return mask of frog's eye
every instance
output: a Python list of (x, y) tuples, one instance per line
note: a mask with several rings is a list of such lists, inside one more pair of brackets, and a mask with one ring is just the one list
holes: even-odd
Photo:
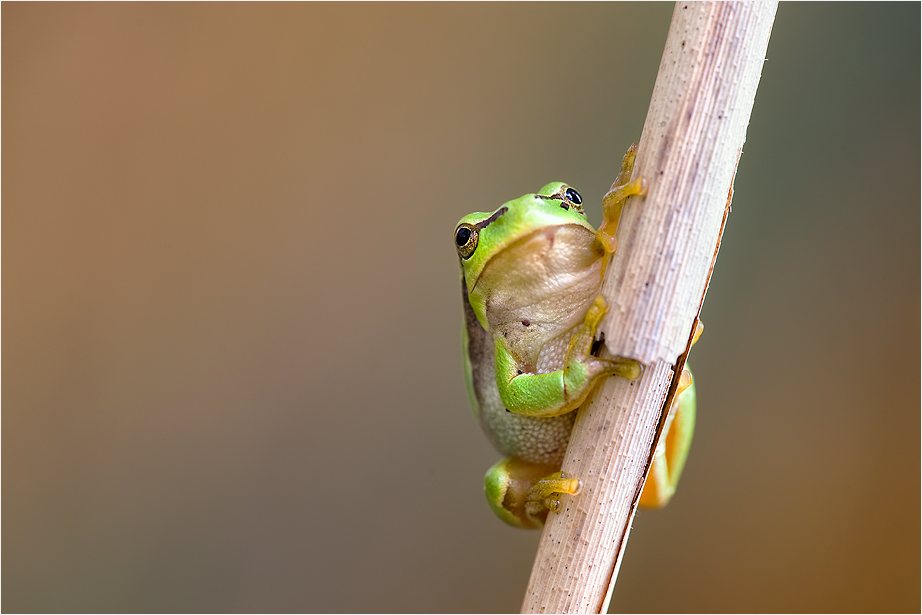
[(566, 188), (564, 195), (566, 199), (570, 201), (576, 205), (581, 205), (582, 201), (581, 195), (574, 189), (570, 187)]
[(455, 239), (459, 255), (466, 260), (472, 256), (478, 244), (479, 238), (479, 233), (476, 227), (467, 223), (463, 223), (457, 227)]

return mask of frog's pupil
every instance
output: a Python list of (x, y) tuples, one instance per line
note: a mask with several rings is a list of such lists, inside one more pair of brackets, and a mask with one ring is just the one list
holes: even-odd
[(470, 238), (471, 234), (471, 230), (466, 227), (462, 227), (457, 230), (456, 237), (456, 244), (459, 246), (463, 246), (467, 243)]
[(580, 194), (576, 190), (572, 188), (567, 188), (565, 192), (566, 198), (575, 204), (580, 205), (582, 201)]

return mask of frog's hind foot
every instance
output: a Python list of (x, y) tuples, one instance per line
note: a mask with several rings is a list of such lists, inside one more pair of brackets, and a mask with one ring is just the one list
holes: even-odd
[(582, 489), (582, 482), (575, 478), (569, 478), (561, 470), (539, 480), (529, 489), (526, 499), (526, 510), (536, 514), (546, 509), (555, 512), (560, 512), (561, 506), (559, 498), (561, 494), (578, 495)]
[(558, 470), (559, 466), (530, 463), (515, 457), (509, 457), (492, 466), (485, 476), (485, 491), (488, 502), (496, 515), (509, 524), (519, 528), (536, 529), (543, 526), (549, 511), (559, 511), (561, 507), (560, 500), (561, 494), (577, 495), (583, 486), (580, 480), (566, 476)]

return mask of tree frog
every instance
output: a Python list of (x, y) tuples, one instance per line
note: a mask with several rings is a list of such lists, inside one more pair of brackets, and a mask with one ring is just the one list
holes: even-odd
[[(576, 477), (565, 476), (560, 469), (578, 408), (601, 379), (613, 375), (634, 379), (642, 373), (642, 364), (628, 358), (600, 358), (592, 354), (596, 329), (608, 308), (599, 293), (608, 256), (616, 250), (615, 231), (625, 198), (646, 193), (646, 179), (630, 179), (637, 147), (635, 143), (624, 157), (618, 178), (603, 200), (604, 221), (597, 232), (584, 215), (580, 193), (562, 182), (552, 182), (537, 192), (508, 202), (493, 212), (468, 214), (456, 226), (455, 239), (461, 265), (465, 325), (463, 333), (465, 376), (474, 413), (493, 445), (507, 457), (488, 470), (485, 479), (486, 496), (493, 511), (508, 524), (525, 528), (541, 528), (549, 511), (558, 511), (562, 494), (578, 495), (583, 483)], [(690, 444), (695, 414), (694, 390), (690, 372), (683, 375), (684, 389), (667, 418), (668, 433), (662, 439), (640, 504), (661, 506), (672, 496)]]

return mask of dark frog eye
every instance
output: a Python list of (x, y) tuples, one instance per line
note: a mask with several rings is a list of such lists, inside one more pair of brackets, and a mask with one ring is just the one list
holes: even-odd
[(459, 255), (466, 260), (472, 256), (477, 246), (479, 239), (479, 234), (477, 228), (467, 223), (462, 223), (456, 230), (456, 235), (455, 239)]
[(581, 195), (574, 189), (568, 186), (565, 191), (565, 195), (566, 199), (577, 205), (581, 205), (582, 201)]

